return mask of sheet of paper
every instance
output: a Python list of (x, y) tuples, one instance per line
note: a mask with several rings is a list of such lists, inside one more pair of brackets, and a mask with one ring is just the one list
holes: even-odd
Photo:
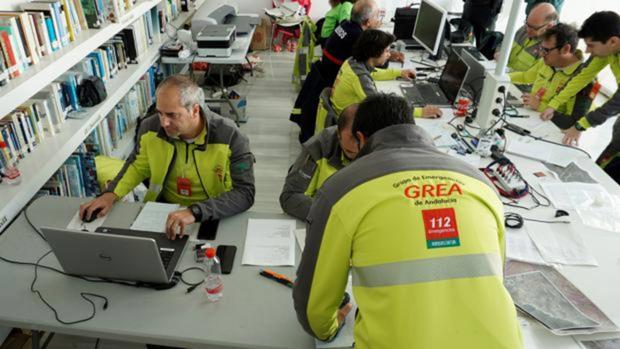
[(583, 313), (562, 293), (558, 289), (542, 272), (538, 271), (530, 272), (506, 276), (504, 284), (511, 295), (516, 306), (543, 324), (552, 331), (558, 331), (572, 329), (592, 328), (601, 325)]
[(176, 204), (171, 204), (152, 202), (147, 202), (142, 209), (130, 228), (133, 230), (137, 230), (158, 232), (165, 233), (165, 224), (169, 213), (180, 209), (180, 205)]
[(549, 263), (569, 265), (581, 265), (598, 266), (598, 262), (588, 251), (579, 233), (575, 232), (570, 224), (551, 224), (527, 221), (524, 226), (526, 227), (528, 233), (544, 260)]
[(283, 219), (249, 219), (248, 224), (242, 264), (247, 265), (270, 266), (294, 266), (295, 260), (295, 242), (294, 231), (296, 227), (296, 221)]
[(609, 207), (599, 207), (577, 208), (576, 210), (583, 224), (599, 229), (620, 233), (620, 197), (615, 195), (610, 195), (612, 201)]
[(306, 229), (295, 229), (294, 234), (300, 249), (300, 251), (304, 252), (303, 251), (305, 247), (306, 235)]
[(346, 291), (350, 296), (350, 302), (353, 306), (351, 311), (347, 315), (345, 319), (345, 324), (340, 330), (337, 336), (330, 342), (325, 342), (315, 339), (315, 344), (316, 348), (353, 348), (354, 338), (354, 334), (355, 314), (357, 306), (353, 295), (352, 288), (352, 278), (349, 274), (348, 283), (347, 281)]
[(540, 183), (541, 187), (552, 203), (556, 208), (566, 210), (591, 208), (598, 209), (607, 209), (611, 210), (615, 208), (614, 200), (604, 187), (599, 184), (571, 182), (572, 183)]
[(565, 167), (569, 165), (575, 158), (581, 156), (579, 152), (576, 150), (560, 146), (556, 146), (537, 141), (530, 138), (526, 138), (522, 140), (511, 140), (508, 145), (507, 151), (508, 153), (536, 160), (547, 162), (558, 166)]
[(506, 249), (506, 259), (543, 265), (549, 265), (543, 258), (535, 245), (531, 239), (525, 227), (518, 229), (506, 229), (505, 233)]
[(580, 344), (584, 349), (616, 349), (620, 348), (620, 338), (615, 338), (613, 339), (607, 339), (589, 340), (581, 341)]
[(560, 181), (565, 182), (570, 182), (593, 183), (598, 183), (588, 172), (582, 169), (576, 164), (576, 163), (572, 162), (564, 168), (551, 164), (545, 164), (545, 166), (555, 173), (556, 173)]
[(102, 225), (106, 218), (105, 216), (98, 218), (93, 221), (89, 223), (83, 222), (78, 211), (73, 217), (67, 227), (67, 229), (74, 230), (93, 232)]

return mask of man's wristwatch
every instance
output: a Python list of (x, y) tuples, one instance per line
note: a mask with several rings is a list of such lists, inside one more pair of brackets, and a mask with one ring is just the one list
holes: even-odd
[(574, 127), (579, 131), (585, 131), (586, 129), (578, 122), (576, 123), (575, 123)]
[(196, 222), (202, 222), (202, 211), (198, 205), (197, 204), (193, 204), (188, 207), (190, 210), (195, 219)]

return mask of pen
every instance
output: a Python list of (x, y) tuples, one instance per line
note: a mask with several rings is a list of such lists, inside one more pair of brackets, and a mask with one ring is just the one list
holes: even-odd
[(268, 269), (261, 269), (259, 272), (260, 275), (273, 280), (291, 288), (293, 287), (293, 281), (291, 280), (287, 277), (285, 275), (279, 274)]

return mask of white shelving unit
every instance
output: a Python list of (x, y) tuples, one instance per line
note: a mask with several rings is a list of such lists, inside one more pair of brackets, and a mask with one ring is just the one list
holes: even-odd
[[(138, 64), (129, 65), (127, 69), (121, 70), (107, 85), (108, 97), (100, 104), (80, 114), (88, 116), (82, 119), (68, 119), (61, 127), (61, 131), (52, 137), (46, 138), (17, 165), (21, 173), (21, 183), (17, 185), (0, 184), (0, 232), (4, 229), (77, 147), (93, 130), (128, 92), (152, 64), (159, 59), (160, 40), (154, 40), (148, 51), (142, 54)], [(149, 0), (138, 3), (119, 23), (112, 23), (101, 29), (82, 32), (78, 39), (55, 55), (48, 57), (35, 66), (29, 68), (27, 72), (0, 89), (0, 117), (7, 115), (15, 108), (29, 99), (42, 88), (51, 82), (82, 59), (90, 52), (98, 47), (128, 25), (158, 4), (162, 0)], [(126, 133), (114, 154), (121, 157), (128, 155), (132, 148), (133, 128)], [(166, 34), (161, 34), (162, 41)]]
[(44, 56), (38, 64), (30, 67), (19, 77), (10, 81), (7, 85), (0, 88), (0, 118), (8, 114), (35, 94), (43, 87), (47, 85), (81, 60), (89, 53), (104, 43), (147, 11), (159, 4), (161, 0), (147, 0), (139, 3), (117, 23), (111, 23), (100, 29), (89, 29), (81, 32), (76, 40), (49, 56)]

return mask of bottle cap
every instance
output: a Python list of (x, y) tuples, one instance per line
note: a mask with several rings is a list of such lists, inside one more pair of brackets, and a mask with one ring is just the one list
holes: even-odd
[(205, 249), (205, 256), (210, 259), (215, 257), (216, 253), (216, 249), (212, 247)]

